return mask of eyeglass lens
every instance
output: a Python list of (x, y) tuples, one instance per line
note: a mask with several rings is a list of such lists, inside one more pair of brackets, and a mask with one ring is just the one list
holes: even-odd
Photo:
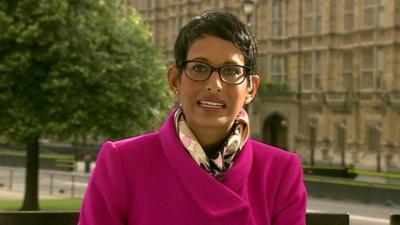
[(186, 74), (190, 79), (198, 81), (203, 81), (208, 79), (213, 71), (217, 71), (219, 74), (222, 81), (231, 84), (238, 84), (244, 81), (246, 72), (245, 68), (239, 65), (225, 65), (221, 67), (215, 68), (205, 63), (199, 62), (190, 61), (186, 63), (186, 68), (185, 70)]

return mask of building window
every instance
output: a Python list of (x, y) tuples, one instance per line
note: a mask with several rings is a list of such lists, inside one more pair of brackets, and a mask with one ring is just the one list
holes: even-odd
[(316, 90), (320, 90), (322, 89), (321, 86), (321, 54), (320, 52), (316, 52), (314, 60), (314, 87)]
[(317, 34), (323, 33), (322, 32), (322, 24), (323, 20), (322, 16), (323, 12), (323, 7), (324, 1), (322, 0), (306, 0), (305, 3), (304, 25), (304, 31), (307, 35), (308, 34), (315, 32)]
[(316, 11), (315, 20), (316, 34), (320, 34), (322, 31), (322, 19), (323, 5), (324, 1), (322, 0), (316, 0)]
[(313, 4), (314, 0), (306, 0), (305, 3), (305, 7), (304, 30), (305, 28), (304, 32), (307, 34), (311, 33), (313, 30), (313, 17), (314, 9)]
[(364, 10), (363, 8), (364, 14), (363, 13), (364, 18), (363, 19), (364, 23), (364, 27), (367, 28), (374, 27), (376, 22), (376, 13), (375, 8), (376, 0), (364, 0)]
[(363, 23), (365, 28), (371, 28), (376, 26), (383, 27), (385, 24), (385, 0), (364, 0), (363, 11)]
[(302, 89), (305, 90), (312, 90), (312, 54), (310, 53), (306, 53), (303, 55), (302, 71)]
[(275, 55), (271, 57), (271, 83), (280, 84), (284, 83), (287, 81), (286, 76), (286, 60), (285, 56), (281, 55)]
[(344, 18), (344, 27), (345, 31), (352, 31), (354, 28), (354, 0), (345, 0)]
[(364, 89), (373, 89), (373, 81), (374, 83), (373, 75), (374, 63), (374, 59), (373, 48), (368, 48), (363, 50), (362, 63), (362, 69), (361, 88)]
[(342, 88), (347, 91), (351, 91), (353, 88), (353, 52), (349, 51), (347, 51), (342, 54)]
[(378, 0), (378, 23), (379, 27), (384, 27), (385, 23), (385, 0)]
[(383, 48), (368, 48), (363, 50), (362, 70), (361, 87), (363, 89), (384, 89), (385, 87), (384, 79), (385, 69), (385, 56)]
[[(329, 11), (330, 15), (329, 16), (329, 31), (332, 32), (336, 32), (337, 28), (336, 29), (337, 17), (337, 1), (331, 1), (329, 7), (330, 8)], [(339, 11), (341, 11), (340, 9)]]
[(303, 54), (302, 61), (302, 90), (322, 90), (321, 74), (322, 56), (321, 52), (315, 52), (313, 55), (310, 51), (310, 53), (307, 53)]
[(284, 27), (283, 18), (283, 1), (279, 0), (275, 0), (273, 1), (272, 16), (272, 36), (275, 37), (281, 37), (283, 34), (283, 25)]
[(385, 65), (385, 56), (384, 51), (382, 48), (378, 48), (377, 50), (376, 65), (377, 63), (376, 78), (376, 83), (377, 89), (383, 89), (385, 88), (385, 84), (384, 81), (385, 81), (384, 77), (385, 69), (384, 71)]
[(400, 0), (396, 0), (395, 5), (396, 3), (395, 9), (396, 9), (395, 11), (396, 15), (395, 13), (396, 24), (399, 25), (400, 25)]

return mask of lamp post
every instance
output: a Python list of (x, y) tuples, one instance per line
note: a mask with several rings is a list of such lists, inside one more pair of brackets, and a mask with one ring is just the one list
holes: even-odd
[(250, 22), (252, 14), (253, 14), (255, 4), (255, 0), (244, 0), (242, 3), (243, 6), (243, 10), (246, 17), (246, 22), (249, 27), (251, 26), (251, 22)]
[(308, 123), (309, 129), (309, 135), (310, 155), (310, 164), (313, 165), (314, 165), (314, 158), (316, 143), (316, 129), (317, 123), (316, 119), (309, 119)]
[(376, 124), (373, 130), (373, 140), (374, 150), (376, 150), (377, 154), (376, 159), (377, 163), (376, 163), (377, 168), (377, 172), (381, 172), (381, 153), (382, 155), (381, 146), (381, 128), (380, 124)]
[(344, 167), (346, 166), (346, 153), (345, 155), (346, 147), (346, 124), (344, 122), (340, 122), (338, 126), (339, 130), (339, 145), (341, 153), (341, 166)]

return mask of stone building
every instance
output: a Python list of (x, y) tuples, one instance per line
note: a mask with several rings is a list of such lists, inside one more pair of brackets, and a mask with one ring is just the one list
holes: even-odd
[[(268, 143), (300, 154), (305, 163), (315, 163), (351, 165), (356, 167), (389, 171), (400, 171), (400, 0), (258, 0), (251, 18), (251, 26), (258, 40), (260, 53), (258, 71), (262, 78), (262, 85), (258, 96), (252, 104), (250, 109), (253, 137)], [(153, 33), (152, 41), (166, 48), (167, 58), (172, 61), (172, 47), (180, 27), (193, 17), (206, 10), (219, 9), (230, 11), (245, 20), (241, 0), (125, 0), (137, 8)]]

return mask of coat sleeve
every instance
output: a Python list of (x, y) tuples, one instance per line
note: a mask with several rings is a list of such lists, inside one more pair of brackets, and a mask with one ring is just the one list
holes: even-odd
[(125, 224), (127, 212), (126, 193), (127, 193), (125, 173), (120, 155), (116, 145), (111, 142), (105, 142), (101, 149), (98, 157), (96, 161), (96, 166), (91, 176), (84, 198), (80, 213), (78, 225), (121, 225)]
[(306, 225), (305, 219), (307, 200), (307, 195), (306, 190), (303, 179), (303, 171), (300, 159), (297, 155), (293, 154), (291, 157), (284, 170), (283, 176), (279, 185), (279, 190), (275, 199), (277, 200), (275, 209), (272, 219), (272, 225)]

